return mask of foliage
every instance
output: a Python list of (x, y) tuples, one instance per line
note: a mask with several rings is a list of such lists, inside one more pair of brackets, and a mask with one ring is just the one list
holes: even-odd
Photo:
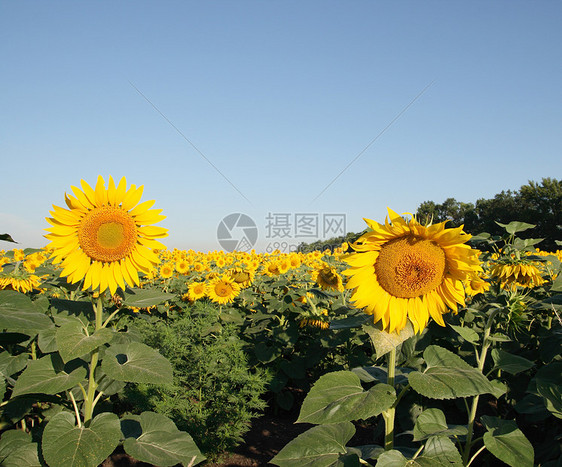
[[(178, 431), (172, 421), (148, 412), (141, 414), (141, 423), (123, 418), (112, 412), (112, 396), (122, 391), (127, 382), (160, 381), (164, 383), (172, 380), (171, 364), (155, 350), (135, 340), (134, 336), (118, 327), (113, 319), (117, 311), (111, 302), (105, 302), (103, 295), (95, 297), (90, 293), (80, 293), (71, 288), (66, 291), (74, 296), (72, 300), (49, 298), (38, 291), (26, 294), (13, 290), (0, 290), (0, 326), (3, 331), (0, 335), (0, 387), (3, 401), (0, 407), (2, 435), (0, 442), (0, 464), (8, 466), (98, 466), (122, 443), (126, 451), (143, 461), (151, 461), (156, 455), (165, 460), (158, 465), (174, 465), (180, 462), (201, 462), (204, 458), (188, 433)], [(65, 286), (56, 279), (58, 275), (47, 262), (42, 269), (52, 278), (49, 287)], [(136, 430), (130, 430), (131, 424), (136, 424)], [(159, 433), (158, 437), (151, 436), (154, 431)]]
[(179, 428), (191, 434), (206, 455), (216, 455), (237, 445), (248, 428), (250, 420), (266, 406), (260, 397), (265, 391), (268, 376), (264, 370), (250, 371), (242, 342), (237, 336), (238, 328), (234, 324), (222, 321), (220, 310), (209, 304), (198, 303), (193, 306), (185, 306), (179, 314), (163, 319), (151, 316), (134, 320), (135, 326), (141, 333), (146, 344), (158, 349), (172, 364), (174, 371), (173, 385), (138, 384), (127, 389), (124, 403), (132, 406), (133, 411), (152, 410), (170, 417)]
[(432, 218), (434, 222), (442, 222), (449, 219), (451, 226), (457, 227), (464, 224), (464, 230), (474, 235), (485, 231), (493, 236), (501, 236), (503, 231), (497, 222), (507, 224), (513, 221), (520, 221), (537, 225), (532, 233), (522, 233), (522, 239), (531, 235), (544, 239), (542, 245), (545, 250), (552, 251), (557, 248), (556, 240), (562, 240), (562, 228), (560, 224), (562, 217), (562, 181), (550, 178), (543, 178), (541, 184), (531, 181), (516, 191), (507, 190), (497, 194), (491, 199), (479, 199), (474, 203), (460, 202), (450, 197), (440, 204), (430, 201), (422, 202), (417, 211), (417, 216), (423, 221)]
[[(367, 324), (362, 325), (371, 339), (377, 358), (387, 358), (387, 366), (377, 360), (376, 365), (326, 373), (317, 380), (303, 402), (298, 421), (316, 425), (285, 446), (271, 462), (279, 466), (292, 465), (295, 459), (306, 458), (306, 465), (340, 465), (353, 466), (376, 461), (376, 466), (437, 465), (486, 465), (496, 458), (513, 467), (559, 462), (562, 430), (558, 419), (562, 418), (562, 369), (561, 268), (559, 255), (537, 255), (532, 238), (523, 240), (516, 235), (534, 226), (519, 222), (503, 225), (504, 233), (499, 239), (488, 238), (486, 247), (492, 252), (483, 256), (487, 272), (494, 271), (494, 266), (507, 264), (509, 273), (518, 274), (534, 262), (543, 279), (534, 283), (516, 280), (506, 282), (493, 275), (488, 278), (488, 287), (477, 294), (442, 328), (433, 323), (419, 335), (380, 335), (382, 331)], [(373, 425), (379, 445), (348, 446), (358, 422)]]

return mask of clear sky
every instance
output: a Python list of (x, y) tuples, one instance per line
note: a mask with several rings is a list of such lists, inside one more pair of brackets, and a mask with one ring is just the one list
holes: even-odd
[[(64, 207), (64, 193), (83, 179), (94, 185), (98, 174), (145, 186), (143, 200), (154, 199), (168, 219), (159, 224), (171, 231), (164, 243), (170, 248), (206, 250), (221, 249), (216, 233), (221, 219), (232, 213), (243, 213), (255, 220), (260, 250), (275, 242), (297, 244), (303, 231), (273, 231), (284, 222), (292, 229), (299, 214), (318, 220), (318, 238), (322, 238), (322, 221), (331, 214), (345, 216), (347, 231), (362, 231), (365, 217), (383, 222), (387, 206), (398, 212), (414, 212), (424, 200), (443, 201), (450, 196), (469, 203), (547, 177), (562, 178), (562, 1), (276, 0), (140, 1), (0, 1), (0, 142), (2, 193), (0, 233), (10, 233), (21, 247), (41, 247), (52, 203)], [(0, 249), (14, 245), (1, 242)]]

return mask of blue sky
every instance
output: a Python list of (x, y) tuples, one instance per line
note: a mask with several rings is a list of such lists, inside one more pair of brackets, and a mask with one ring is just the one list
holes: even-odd
[[(399, 212), (414, 212), (424, 200), (441, 202), (450, 196), (469, 203), (547, 177), (562, 177), (562, 56), (562, 3), (553, 1), (451, 1), (213, 0), (209, 1), (0, 2), (0, 145), (3, 201), (0, 210), (0, 233), (8, 232), (24, 247), (42, 247), (51, 204), (63, 206), (64, 193), (83, 179), (94, 185), (98, 174), (145, 186), (143, 200), (152, 199), (168, 218), (160, 224), (171, 231), (164, 243), (170, 248), (218, 250), (217, 228), (222, 218), (234, 212), (252, 217), (259, 231), (258, 250), (274, 242), (299, 243), (295, 232), (284, 238), (267, 237), (267, 213), (288, 214), (345, 215), (347, 231), (363, 230), (363, 217), (384, 221), (387, 206)], [(356, 158), (337, 180), (333, 179)]]

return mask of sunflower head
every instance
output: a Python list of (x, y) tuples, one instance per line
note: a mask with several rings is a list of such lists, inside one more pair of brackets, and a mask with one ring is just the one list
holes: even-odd
[(451, 310), (456, 311), (459, 304), (464, 306), (465, 293), (462, 282), (473, 277), (481, 271), (477, 252), (465, 244), (470, 238), (461, 227), (448, 229), (444, 223), (422, 225), (412, 215), (409, 221), (388, 208), (389, 215), (383, 225), (365, 218), (369, 229), (352, 246), (354, 252), (341, 258), (351, 266), (343, 273), (349, 277), (346, 287), (353, 290), (351, 298), (355, 305), (374, 317), (375, 322), (381, 321), (383, 328), (389, 332), (399, 331), (405, 327), (407, 320), (411, 321), (417, 333), (423, 330), (431, 317), (440, 325), (445, 325), (441, 316)]
[(240, 286), (236, 283), (228, 276), (224, 275), (225, 276), (219, 276), (208, 283), (206, 291), (207, 295), (212, 301), (221, 305), (231, 303), (240, 292)]
[(53, 206), (52, 217), (46, 219), (52, 226), (46, 229), (49, 233), (45, 237), (51, 241), (47, 246), (55, 264), (61, 263), (62, 269), (61, 276), (66, 277), (68, 282), (75, 283), (83, 280), (83, 289), (97, 290), (103, 293), (108, 287), (113, 295), (118, 287), (124, 289), (126, 285), (140, 285), (138, 272), (149, 273), (159, 261), (159, 257), (153, 251), (167, 248), (156, 239), (167, 236), (167, 229), (151, 225), (165, 219), (160, 210), (150, 210), (155, 201), (146, 201), (139, 204), (144, 186), (131, 185), (128, 189), (124, 176), (116, 186), (113, 179), (110, 175), (107, 188), (102, 177), (99, 175), (94, 189), (82, 179), (80, 188), (71, 186), (74, 196), (65, 194), (66, 208)]
[(311, 275), (313, 280), (319, 285), (321, 289), (326, 290), (338, 291), (342, 292), (344, 290), (343, 283), (342, 279), (335, 268), (324, 263), (314, 270), (312, 271)]

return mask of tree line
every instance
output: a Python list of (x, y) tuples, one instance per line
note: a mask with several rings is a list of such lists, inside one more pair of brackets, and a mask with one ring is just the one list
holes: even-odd
[[(454, 198), (447, 198), (444, 202), (424, 201), (418, 208), (416, 214), (417, 219), (423, 224), (429, 221), (435, 223), (447, 221), (447, 227), (457, 227), (464, 225), (465, 232), (475, 235), (486, 232), (493, 236), (502, 236), (506, 231), (496, 223), (507, 224), (512, 221), (520, 221), (535, 225), (537, 227), (517, 234), (523, 238), (540, 238), (545, 239), (536, 246), (545, 251), (554, 251), (562, 247), (562, 180), (547, 177), (540, 182), (530, 181), (518, 190), (514, 191), (510, 190), (502, 191), (489, 199), (478, 199), (475, 203), (458, 201)], [(349, 242), (355, 240), (361, 232), (312, 243), (300, 243), (299, 251), (307, 252), (315, 250), (333, 249), (345, 241)]]

